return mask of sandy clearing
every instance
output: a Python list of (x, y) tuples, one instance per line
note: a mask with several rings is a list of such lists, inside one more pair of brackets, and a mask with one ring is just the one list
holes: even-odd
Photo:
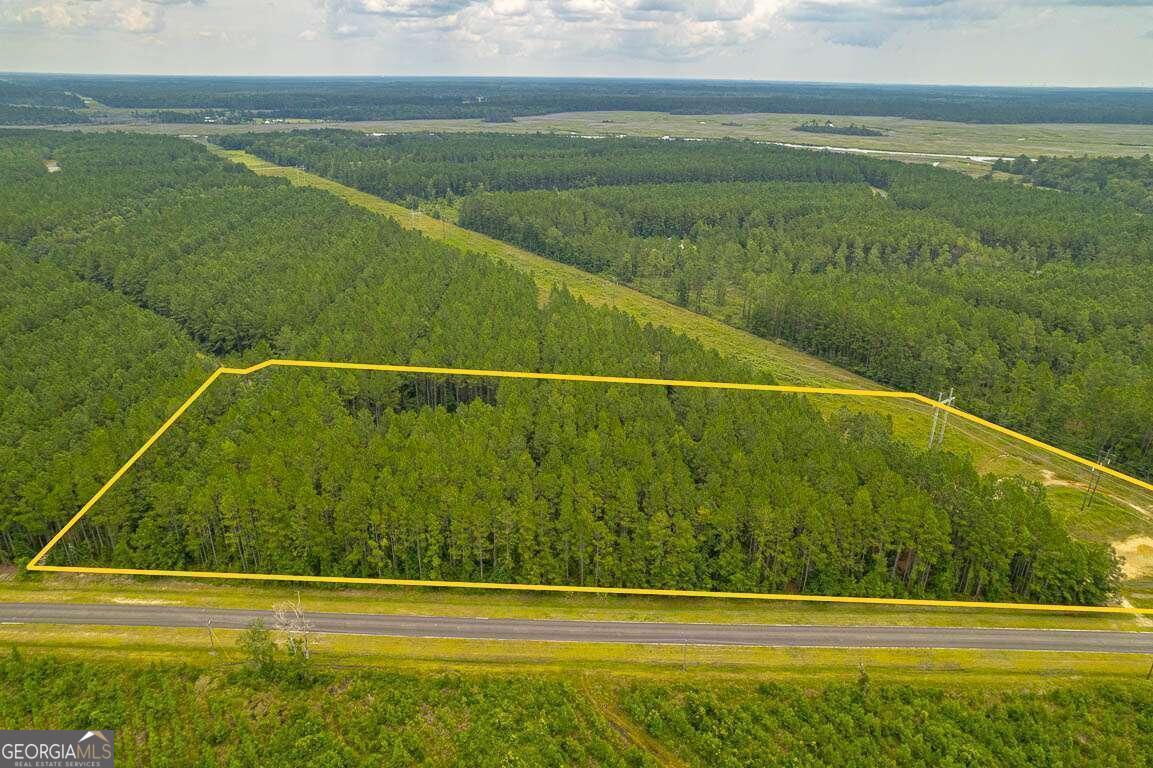
[(1112, 545), (1118, 556), (1124, 559), (1122, 570), (1124, 577), (1128, 579), (1135, 579), (1153, 575), (1153, 536), (1137, 535), (1124, 540), (1116, 542)]

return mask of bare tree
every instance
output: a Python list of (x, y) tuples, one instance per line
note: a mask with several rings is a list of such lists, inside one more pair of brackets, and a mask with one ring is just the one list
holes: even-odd
[(288, 652), (292, 655), (297, 655), (309, 660), (312, 642), (313, 626), (304, 613), (298, 592), (295, 601), (285, 601), (278, 603), (273, 606), (276, 630), (283, 634)]

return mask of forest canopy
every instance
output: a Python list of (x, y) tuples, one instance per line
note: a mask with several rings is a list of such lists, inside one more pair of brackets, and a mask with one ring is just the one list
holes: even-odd
[[(957, 596), (1051, 602), (1103, 603), (1116, 587), (1116, 563), (1109, 548), (1072, 540), (1035, 484), (979, 475), (966, 459), (896, 443), (885, 424), (843, 413), (827, 422), (804, 398), (693, 391), (402, 377), (271, 372), (214, 389), (55, 550), (55, 562), (349, 575), (891, 595)], [(11, 133), (0, 161), (6, 199), (0, 279), (4, 408), (0, 408), (2, 538), (5, 558), (28, 557), (130, 453), (209, 366), (284, 357), (699, 379), (766, 380), (694, 342), (555, 291), (542, 305), (530, 277), (477, 255), (460, 253), (322, 193), (255, 176), (186, 141), (158, 136)], [(143, 372), (132, 388), (117, 370), (138, 365)], [(44, 424), (43, 407), (65, 416)], [(47, 173), (48, 156), (64, 170)]]
[[(955, 386), (961, 407), (1089, 458), (1105, 455), (1127, 470), (1148, 477), (1153, 469), (1153, 220), (1107, 194), (1065, 194), (884, 160), (790, 149), (742, 141), (589, 140), (559, 136), (417, 135), (374, 137), (346, 132), (232, 135), (221, 143), (246, 149), (274, 162), (301, 166), (364, 190), (400, 201), (422, 198), (453, 207), (460, 224), (645, 291), (766, 337), (780, 339), (880, 382), (935, 397)], [(1142, 179), (1147, 160), (1117, 163), (1134, 179)], [(1036, 174), (1050, 166), (1029, 163)]]
[(0, 125), (43, 125), (88, 122), (88, 117), (77, 111), (86, 107), (85, 102), (74, 94), (51, 85), (17, 83), (0, 78)]
[(1147, 154), (1139, 158), (1129, 157), (1082, 157), (1078, 158), (1045, 156), (1034, 159), (1021, 156), (1012, 161), (998, 159), (993, 169), (1018, 175), (1031, 184), (1041, 187), (1116, 200), (1147, 214), (1153, 213), (1153, 157)]

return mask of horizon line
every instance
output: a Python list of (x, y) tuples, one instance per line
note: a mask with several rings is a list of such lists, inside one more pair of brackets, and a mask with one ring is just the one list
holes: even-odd
[(735, 83), (758, 85), (809, 85), (813, 86), (940, 89), (945, 88), (959, 88), (993, 90), (1125, 91), (1145, 91), (1153, 93), (1153, 84), (1136, 85), (1130, 84), (1088, 85), (1020, 83), (1008, 84), (992, 84), (949, 82), (872, 81), (743, 78), (712, 76), (691, 76), (673, 77), (650, 75), (520, 75), (498, 74), (428, 74), (349, 73), (337, 74), (307, 73), (303, 74), (234, 72), (225, 74), (214, 73), (103, 72), (0, 70), (0, 76), (184, 79), (222, 79), (341, 80), (492, 80), (604, 82)]

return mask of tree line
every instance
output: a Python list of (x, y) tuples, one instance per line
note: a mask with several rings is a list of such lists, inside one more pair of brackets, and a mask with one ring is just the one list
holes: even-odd
[(629, 138), (594, 140), (555, 135), (449, 134), (403, 134), (376, 136), (341, 129), (270, 134), (233, 134), (213, 139), (227, 149), (245, 149), (278, 164), (301, 167), (391, 200), (450, 198), (484, 190), (566, 189), (602, 185), (689, 181), (866, 181), (881, 186), (887, 185), (887, 166), (861, 156), (832, 155), (816, 163), (802, 154), (779, 147), (747, 141), (688, 142)]
[(694, 115), (763, 113), (901, 117), (979, 123), (1116, 123), (1153, 124), (1153, 97), (1138, 89), (1093, 89), (840, 84), (713, 81), (498, 78), (415, 78), (343, 77), (339, 78), (86, 76), (82, 75), (11, 75), (21, 87), (84, 94), (112, 107), (146, 110), (193, 109), (249, 112), (255, 117), (351, 120), (478, 118), (603, 110), (647, 111)]
[(880, 137), (885, 135), (884, 131), (853, 123), (846, 125), (837, 125), (830, 121), (821, 121), (814, 119), (796, 126), (793, 130), (806, 133), (840, 135), (864, 137)]
[(0, 125), (41, 125), (89, 122), (89, 118), (79, 111), (85, 108), (85, 102), (74, 94), (46, 84), (19, 83), (0, 78)]
[(1011, 161), (1000, 159), (994, 165), (993, 170), (1015, 174), (1032, 185), (1092, 196), (1100, 196), (1123, 203), (1147, 214), (1153, 213), (1153, 158), (1148, 154), (1141, 157), (1062, 157), (1045, 156), (1034, 159), (1022, 155)]

